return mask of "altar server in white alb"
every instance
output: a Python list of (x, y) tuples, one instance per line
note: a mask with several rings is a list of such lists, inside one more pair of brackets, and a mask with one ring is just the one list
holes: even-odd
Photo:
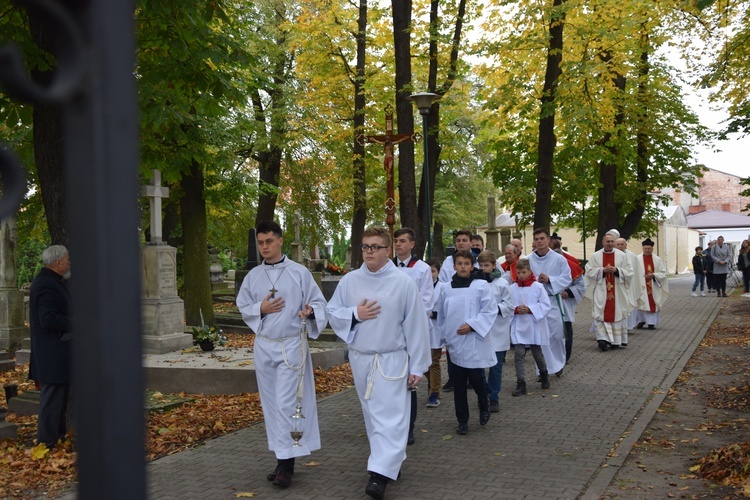
[(532, 271), (544, 288), (548, 295), (551, 308), (545, 319), (547, 323), (549, 332), (549, 346), (541, 345), (549, 374), (558, 374), (565, 367), (566, 357), (563, 308), (561, 293), (569, 288), (572, 282), (570, 268), (565, 257), (551, 250), (549, 246), (550, 238), (548, 230), (543, 228), (539, 228), (534, 231), (535, 250), (528, 255), (528, 260)]
[(641, 293), (638, 307), (637, 328), (641, 329), (647, 324), (649, 329), (654, 329), (660, 320), (660, 312), (668, 297), (669, 292), (668, 285), (668, 275), (665, 263), (657, 256), (653, 254), (654, 241), (648, 238), (642, 242), (643, 253), (638, 256), (638, 269), (636, 273), (636, 277), (640, 283)]
[(627, 346), (628, 341), (626, 320), (632, 308), (630, 296), (627, 286), (634, 274), (626, 255), (622, 252), (614, 248), (615, 237), (608, 232), (602, 239), (603, 248), (594, 253), (586, 265), (586, 296), (592, 300), (592, 313), (598, 346), (601, 351)]
[[(252, 269), (245, 278), (238, 294), (236, 302), (244, 321), (257, 334), (254, 349), (257, 381), (264, 415), (269, 449), (276, 454), (277, 468), (266, 477), (278, 486), (289, 487), (294, 470), (295, 457), (306, 456), (321, 447), (312, 364), (308, 344), (301, 326), (301, 318), (306, 318), (309, 336), (316, 339), (327, 323), (326, 301), (308, 269), (292, 261), (282, 254), (282, 229), (274, 221), (260, 223), (256, 229), (259, 252), (264, 259), (262, 264)], [(298, 395), (303, 399), (301, 404), (305, 427), (298, 447), (291, 438), (292, 416), (295, 412)]]
[(430, 365), (428, 318), (417, 286), (407, 274), (400, 272), (389, 258), (391, 239), (386, 228), (368, 228), (363, 234), (362, 247), (364, 264), (358, 269), (345, 275), (339, 283), (328, 307), (330, 324), (336, 334), (349, 345), (349, 357), (356, 389), (362, 408), (370, 449), (368, 468), (370, 477), (364, 493), (374, 498), (383, 498), (388, 480), (397, 480), (406, 452), (410, 407), (409, 388), (415, 388)]
[[(432, 313), (433, 305), (433, 288), (431, 267), (412, 253), (416, 243), (416, 234), (411, 228), (403, 227), (394, 232), (394, 244), (396, 256), (392, 260), (399, 270), (405, 273), (413, 279), (419, 290), (425, 309), (425, 313), (429, 318)], [(417, 391), (411, 391), (411, 407), (407, 445), (415, 444), (414, 428), (417, 414)]]
[(641, 280), (637, 279), (635, 275), (638, 271), (639, 267), (638, 262), (638, 255), (627, 249), (627, 240), (620, 237), (616, 237), (615, 244), (615, 248), (625, 253), (634, 275), (628, 284), (627, 287), (630, 298), (630, 304), (632, 308), (628, 315), (626, 322), (627, 330), (632, 330), (637, 325), (637, 309), (641, 295)]

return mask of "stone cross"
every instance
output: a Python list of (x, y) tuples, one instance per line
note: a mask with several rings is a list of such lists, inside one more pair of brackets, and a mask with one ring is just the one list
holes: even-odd
[[(404, 141), (411, 140), (416, 143), (420, 141), (422, 135), (418, 134), (394, 134), (393, 125), (393, 108), (389, 103), (385, 109), (385, 135), (361, 135), (357, 137), (358, 143), (362, 145), (366, 143), (371, 143), (382, 144), (385, 150), (384, 167), (386, 174), (386, 201), (385, 205), (386, 215), (386, 223), (388, 224), (391, 237), (393, 240), (393, 227), (395, 223), (395, 212), (396, 206), (394, 188), (393, 161), (393, 145)], [(392, 257), (393, 251), (391, 247), (390, 252)]]
[(161, 174), (159, 170), (152, 170), (153, 176), (150, 183), (141, 187), (141, 195), (149, 198), (150, 218), (150, 238), (149, 243), (158, 244), (162, 244), (162, 207), (161, 199), (169, 197), (169, 188), (161, 186)]

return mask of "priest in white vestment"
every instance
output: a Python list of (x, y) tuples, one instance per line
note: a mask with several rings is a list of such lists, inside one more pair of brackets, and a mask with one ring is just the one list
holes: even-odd
[(616, 238), (615, 243), (615, 248), (625, 253), (627, 257), (634, 275), (627, 286), (630, 299), (631, 309), (626, 320), (627, 331), (634, 329), (637, 323), (637, 310), (642, 291), (641, 288), (641, 281), (635, 278), (638, 268), (638, 255), (627, 249), (627, 241), (623, 238)]
[(631, 309), (629, 292), (627, 286), (633, 275), (633, 271), (625, 254), (614, 248), (615, 237), (608, 233), (602, 239), (603, 248), (594, 253), (586, 265), (586, 294), (592, 301), (592, 312), (598, 345), (601, 351), (628, 345), (626, 319)]
[(649, 329), (654, 329), (660, 320), (660, 312), (668, 297), (669, 292), (668, 285), (668, 275), (665, 263), (661, 258), (653, 254), (654, 241), (648, 238), (642, 242), (643, 253), (638, 256), (638, 269), (636, 273), (636, 277), (640, 283), (641, 293), (638, 306), (637, 328), (642, 328), (647, 324)]
[[(308, 336), (315, 339), (327, 324), (326, 300), (307, 268), (292, 261), (282, 254), (282, 229), (274, 222), (261, 222), (257, 228), (257, 240), (260, 253), (264, 261), (250, 271), (243, 281), (236, 302), (243, 319), (256, 335), (254, 350), (257, 382), (264, 416), (269, 449), (275, 453), (278, 467), (267, 476), (276, 486), (289, 487), (293, 473), (295, 457), (306, 456), (320, 448), (320, 439), (313, 372), (308, 343), (301, 325), (302, 318), (306, 318)], [(299, 397), (304, 418), (303, 436), (296, 447), (291, 436), (292, 419)]]
[(543, 285), (549, 297), (551, 309), (545, 318), (548, 326), (549, 336), (549, 345), (541, 347), (549, 374), (557, 374), (565, 367), (566, 357), (563, 309), (561, 293), (570, 287), (572, 280), (570, 268), (565, 257), (551, 250), (549, 246), (550, 238), (547, 229), (535, 229), (534, 234), (535, 250), (527, 256), (533, 273), (537, 277), (537, 281)]
[(406, 453), (410, 406), (409, 388), (415, 388), (431, 364), (428, 328), (428, 318), (416, 284), (390, 261), (388, 251), (391, 246), (391, 239), (387, 230), (382, 228), (368, 228), (363, 235), (362, 246), (364, 263), (360, 268), (345, 275), (339, 283), (328, 306), (330, 324), (336, 334), (350, 346), (349, 357), (356, 389), (362, 408), (370, 449), (368, 469), (371, 475), (364, 493), (375, 498), (382, 498), (389, 480), (396, 480)]

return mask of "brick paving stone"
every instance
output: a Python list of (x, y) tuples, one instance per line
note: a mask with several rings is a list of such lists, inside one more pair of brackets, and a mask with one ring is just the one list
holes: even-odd
[[(657, 330), (633, 330), (627, 348), (603, 353), (598, 350), (593, 333), (589, 333), (591, 304), (587, 299), (579, 305), (575, 327), (573, 356), (562, 377), (552, 377), (551, 391), (541, 391), (535, 381), (532, 356), (526, 356), (527, 376), (531, 394), (524, 397), (510, 397), (516, 383), (512, 353), (508, 353), (503, 371), (503, 390), (500, 396), (501, 411), (485, 426), (479, 426), (475, 400), (470, 392), (470, 435), (457, 436), (452, 393), (444, 393), (440, 408), (426, 409), (426, 389), (420, 391), (415, 445), (408, 447), (401, 480), (388, 484), (387, 498), (449, 498), (574, 498), (596, 494), (588, 488), (606, 464), (610, 452), (636, 419), (652, 417), (640, 413), (650, 400), (669, 390), (664, 381), (675, 376), (675, 369), (697, 340), (724, 301), (689, 297), (692, 275), (670, 279), (670, 297)], [(364, 498), (368, 449), (360, 407), (353, 389), (318, 402), (323, 449), (298, 461), (292, 487), (283, 491), (264, 478), (275, 465), (275, 459), (267, 449), (264, 425), (256, 425), (213, 440), (203, 446), (154, 461), (148, 465), (150, 495), (154, 498), (228, 499), (243, 491), (253, 492), (255, 496), (296, 499)], [(315, 468), (304, 465), (309, 459), (321, 463)], [(606, 480), (604, 472), (598, 481)]]

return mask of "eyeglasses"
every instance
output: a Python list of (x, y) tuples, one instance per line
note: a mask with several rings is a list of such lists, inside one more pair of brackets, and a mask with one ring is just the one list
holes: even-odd
[(369, 245), (363, 244), (362, 243), (361, 248), (364, 252), (373, 252), (373, 253), (381, 250), (382, 249), (389, 248), (385, 246), (375, 245)]

